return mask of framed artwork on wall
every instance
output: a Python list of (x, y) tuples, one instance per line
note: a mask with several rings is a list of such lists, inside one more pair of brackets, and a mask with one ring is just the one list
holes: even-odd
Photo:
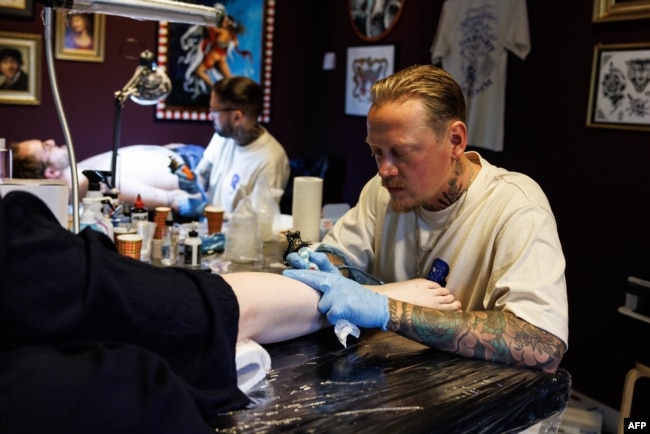
[(0, 32), (0, 103), (7, 104), (40, 105), (41, 101), (41, 69), (42, 35), (36, 34), (5, 32)]
[(593, 17), (591, 21), (595, 23), (602, 22), (628, 20), (635, 19), (650, 18), (650, 0), (594, 0)]
[(357, 36), (366, 41), (377, 41), (385, 37), (394, 27), (398, 21), (406, 0), (348, 0), (349, 15), (352, 26)]
[(587, 121), (587, 126), (595, 127), (650, 131), (650, 43), (607, 45), (600, 44), (595, 46), (592, 71)]
[(347, 52), (345, 102), (345, 114), (361, 116), (366, 116), (370, 107), (370, 88), (374, 82), (393, 73), (394, 69), (395, 45), (382, 45), (376, 46), (348, 47)]
[(246, 76), (258, 82), (264, 88), (264, 106), (260, 122), (270, 122), (270, 95), (273, 30), (275, 9), (275, 0), (222, 0), (216, 4), (211, 0), (202, 0), (198, 2), (206, 6), (224, 7), (224, 18), (218, 27), (213, 27), (163, 22), (159, 23), (158, 66), (164, 68), (172, 83), (172, 90), (169, 96), (156, 105), (156, 119), (202, 121), (209, 120), (209, 102), (212, 84), (221, 78), (233, 75)]
[(33, 0), (0, 0), (0, 15), (5, 15), (17, 17), (28, 18), (32, 18), (34, 15), (34, 5)]
[(63, 60), (71, 60), (87, 62), (103, 62), (104, 58), (105, 34), (105, 15), (101, 14), (81, 13), (68, 13), (65, 11), (57, 10), (55, 24), (55, 58)]

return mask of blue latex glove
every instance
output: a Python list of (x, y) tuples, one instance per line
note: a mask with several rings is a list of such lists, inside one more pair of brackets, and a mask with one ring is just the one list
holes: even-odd
[(389, 320), (388, 299), (385, 295), (378, 294), (339, 274), (321, 271), (288, 269), (283, 271), (284, 276), (300, 281), (323, 293), (318, 305), (319, 311), (325, 314), (330, 324), (335, 324), (339, 320), (346, 320), (358, 326), (368, 328), (380, 328), (385, 331)]
[(178, 178), (178, 184), (180, 189), (190, 194), (195, 194), (201, 191), (197, 182), (198, 178), (194, 172), (192, 172), (192, 179), (190, 180), (186, 174), (181, 170), (176, 170), (175, 173)]
[(226, 240), (225, 238), (225, 234), (221, 233), (215, 233), (208, 236), (200, 236), (202, 242), (201, 246), (201, 250), (202, 254), (207, 255), (212, 254), (216, 252), (223, 252), (225, 249), (225, 244)]
[(293, 252), (286, 256), (285, 260), (291, 267), (298, 269), (310, 269), (310, 262), (315, 264), (321, 272), (322, 271), (331, 273), (340, 274), (338, 268), (331, 263), (326, 253), (316, 252), (309, 249), (302, 247), (299, 252), (308, 251), (308, 257), (305, 257), (297, 252)]
[(178, 212), (180, 216), (187, 217), (192, 217), (201, 218), (203, 215), (203, 211), (208, 202), (200, 199), (189, 198), (183, 200), (178, 203)]

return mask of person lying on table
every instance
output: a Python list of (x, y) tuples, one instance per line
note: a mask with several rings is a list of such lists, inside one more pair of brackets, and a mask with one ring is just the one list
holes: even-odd
[[(248, 338), (262, 344), (276, 342), (311, 333), (328, 325), (317, 306), (321, 294), (301, 282), (271, 273), (234, 273), (221, 276), (197, 270), (171, 267), (163, 269), (119, 254), (108, 236), (86, 228), (77, 235), (63, 228), (41, 200), (28, 192), (14, 191), (0, 198), (0, 349), (0, 432), (5, 433), (213, 433), (216, 414), (251, 406), (249, 398), (238, 389), (235, 360), (237, 342)], [(420, 287), (414, 290), (400, 285), (380, 289), (404, 300), (445, 310), (461, 307), (445, 289)]]
[[(364, 187), (356, 205), (339, 219), (316, 250), (327, 254), (334, 264), (362, 270), (352, 278), (369, 274), (385, 282), (400, 282), (423, 277), (447, 288), (462, 305), (462, 311), (444, 312), (393, 300), (388, 301), (389, 316), (371, 311), (357, 318), (361, 327), (381, 327), (437, 349), (468, 357), (500, 362), (550, 372), (556, 371), (568, 346), (568, 307), (565, 276), (565, 262), (554, 216), (548, 201), (540, 186), (528, 176), (494, 166), (475, 152), (465, 152), (467, 144), (466, 107), (461, 88), (446, 71), (432, 65), (416, 65), (402, 70), (374, 83), (371, 89), (371, 105), (367, 117), (367, 142), (379, 172)], [(360, 292), (360, 287), (317, 257), (310, 259), (333, 272), (293, 270), (284, 273), (328, 294), (319, 305), (332, 321), (350, 316), (349, 298), (339, 296)], [(286, 259), (297, 268), (306, 268), (309, 261), (293, 253)]]
[[(159, 206), (169, 206), (178, 211), (178, 203), (186, 200), (191, 196), (178, 188), (178, 179), (169, 167), (171, 157), (181, 165), (185, 164), (192, 169), (202, 154), (204, 149), (197, 145), (169, 144), (164, 146), (152, 145), (135, 145), (119, 148), (116, 169), (116, 179), (113, 186), (119, 190), (119, 199), (129, 204), (134, 204), (139, 193), (145, 205), (151, 210)], [(72, 180), (67, 146), (57, 145), (54, 139), (29, 139), (11, 143), (13, 166), (13, 177), (21, 179), (51, 179), (65, 181), (71, 193)], [(112, 151), (107, 151), (77, 162), (80, 199), (85, 196), (89, 185), (88, 178), (81, 173), (85, 170), (93, 170), (110, 171), (112, 163)]]

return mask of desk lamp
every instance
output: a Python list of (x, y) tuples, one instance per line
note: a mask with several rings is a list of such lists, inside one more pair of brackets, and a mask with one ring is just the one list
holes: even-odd
[(73, 13), (93, 13), (123, 16), (135, 19), (174, 22), (179, 23), (218, 26), (223, 17), (223, 8), (217, 3), (214, 7), (210, 7), (170, 0), (35, 0), (44, 5), (45, 44), (47, 65), (55, 104), (63, 130), (67, 146), (71, 172), (73, 219), (73, 233), (79, 233), (79, 187), (76, 160), (73, 144), (59, 95), (52, 50), (53, 20), (52, 13), (54, 8), (67, 10)]
[(115, 93), (115, 105), (114, 126), (113, 147), (111, 165), (111, 182), (114, 187), (119, 188), (117, 184), (116, 171), (117, 156), (120, 142), (121, 122), (121, 113), (125, 103), (129, 97), (138, 104), (143, 105), (150, 105), (154, 104), (168, 96), (171, 90), (171, 82), (167, 75), (159, 68), (154, 60), (154, 56), (152, 52), (145, 49), (140, 55), (140, 65), (136, 70), (132, 77), (123, 88)]

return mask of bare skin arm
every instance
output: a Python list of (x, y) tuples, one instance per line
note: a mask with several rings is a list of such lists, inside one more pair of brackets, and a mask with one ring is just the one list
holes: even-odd
[[(254, 272), (227, 273), (222, 276), (232, 287), (238, 299), (240, 314), (238, 340), (249, 338), (260, 343), (272, 343), (290, 339), (311, 333), (331, 325), (318, 310), (317, 305), (322, 293), (299, 281), (278, 274)], [(425, 279), (417, 279), (407, 284), (393, 284), (370, 287), (374, 289), (382, 288), (389, 296), (411, 301), (417, 301), (428, 307), (444, 310), (456, 310), (461, 306), (446, 289)]]
[(456, 300), (447, 288), (442, 287), (437, 283), (421, 278), (418, 278), (405, 281), (388, 283), (380, 285), (365, 286), (369, 289), (393, 299), (413, 304), (419, 306), (423, 306), (435, 309), (447, 311), (459, 310), (462, 308), (460, 301)]
[(222, 276), (232, 287), (238, 299), (240, 312), (238, 340), (251, 339), (259, 343), (273, 343), (305, 335), (330, 326), (324, 315), (319, 312), (317, 306), (321, 294), (307, 285), (279, 274), (254, 272), (227, 273)]
[(497, 362), (530, 368), (549, 373), (556, 372), (565, 351), (564, 343), (558, 338), (520, 319), (508, 312), (487, 311), (473, 312), (462, 311), (444, 312), (395, 300), (389, 299), (390, 319), (386, 328), (405, 337), (439, 350), (471, 358)]

